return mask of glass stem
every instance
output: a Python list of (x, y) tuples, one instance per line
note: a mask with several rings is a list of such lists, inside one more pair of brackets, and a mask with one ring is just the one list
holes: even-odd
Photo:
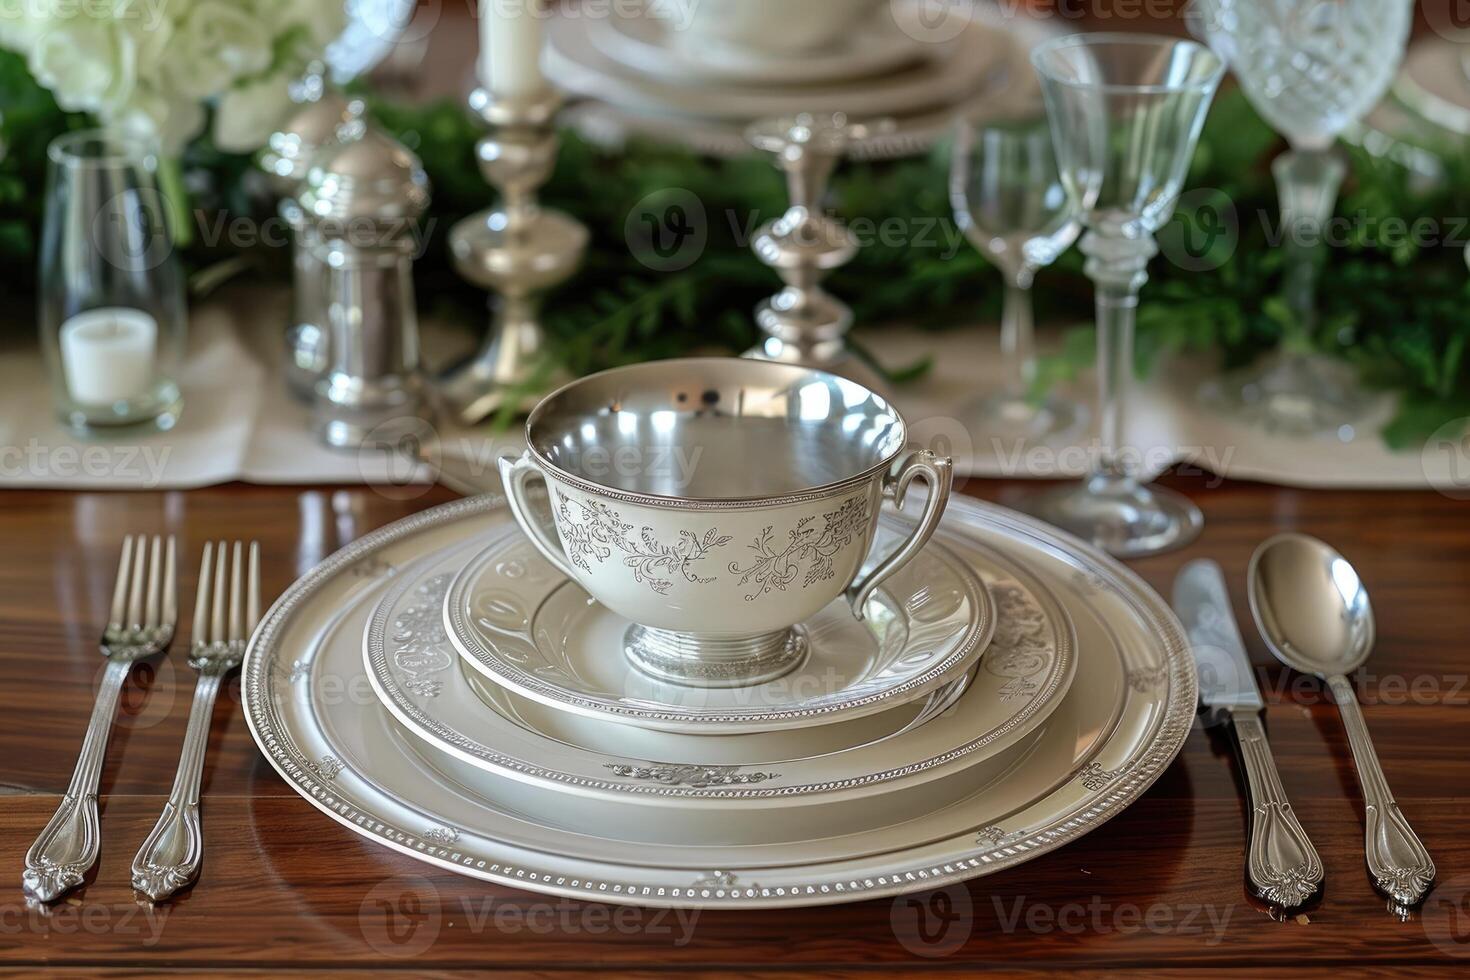
[(1106, 236), (1090, 231), (1079, 245), (1086, 257), (1085, 271), (1095, 285), (1098, 386), (1099, 452), (1094, 478), (1129, 481), (1133, 479), (1132, 468), (1119, 450), (1126, 437), (1126, 410), (1132, 377), (1133, 343), (1139, 291), (1146, 280), (1146, 263), (1158, 251), (1152, 236), (1135, 239)]
[(1284, 331), (1283, 348), (1292, 355), (1310, 352), (1317, 322), (1316, 285), (1319, 270), (1325, 257), (1323, 231), (1334, 210), (1338, 193), (1347, 168), (1330, 149), (1293, 150), (1281, 154), (1273, 161), (1272, 170), (1277, 186), (1281, 216), (1281, 230), (1286, 251), (1284, 271), (1284, 293), (1293, 321)]
[(1028, 396), (1036, 374), (1033, 311), (1030, 293), (1031, 276), (1024, 271), (1007, 281), (1004, 296), (1000, 339), (1003, 362), (1009, 386), (1022, 397)]

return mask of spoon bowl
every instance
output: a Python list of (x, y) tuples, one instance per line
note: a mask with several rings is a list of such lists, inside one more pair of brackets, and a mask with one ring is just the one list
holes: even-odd
[(1248, 571), (1249, 603), (1256, 625), (1272, 654), (1289, 667), (1324, 678), (1351, 673), (1366, 661), (1375, 640), (1375, 620), (1368, 593), (1352, 565), (1332, 547), (1319, 539), (1299, 533), (1282, 533), (1263, 542), (1254, 553)]

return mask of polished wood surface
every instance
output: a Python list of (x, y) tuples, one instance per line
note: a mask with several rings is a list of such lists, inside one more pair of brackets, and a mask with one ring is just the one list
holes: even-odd
[[(0, 492), (0, 748), (0, 856), (13, 875), (8, 898), (0, 897), (0, 969), (51, 965), (72, 971), (297, 971), (359, 967), (392, 972), (489, 968), (545, 972), (624, 971), (975, 969), (1121, 971), (1213, 968), (1271, 975), (1309, 965), (1335, 970), (1470, 967), (1470, 711), (1470, 505), (1430, 492), (1303, 491), (1175, 476), (1206, 512), (1206, 533), (1188, 550), (1134, 565), (1164, 595), (1183, 561), (1205, 555), (1223, 563), (1267, 697), (1269, 730), (1289, 793), (1325, 861), (1327, 885), (1322, 901), (1302, 915), (1277, 923), (1246, 895), (1242, 871), (1243, 811), (1228, 743), (1204, 728), (1191, 734), (1179, 760), (1140, 801), (1092, 834), (1030, 863), (943, 893), (798, 911), (679, 914), (560, 900), (456, 877), (371, 844), (327, 819), (285, 786), (251, 743), (233, 682), (216, 710), (204, 779), (205, 863), (199, 885), (166, 905), (150, 906), (131, 892), (128, 867), (166, 797), (184, 729), (193, 679), (179, 650), (129, 683), (102, 777), (102, 859), (91, 882), (48, 913), (26, 908), (19, 887), (21, 859), (67, 783), (101, 667), (94, 637), (106, 613), (118, 543), (124, 531), (171, 531), (191, 557), (207, 538), (257, 537), (264, 544), (266, 589), (274, 595), (327, 554), (367, 531), (452, 496), (442, 488), (418, 492), (230, 486), (182, 493)], [(1397, 799), (1439, 863), (1439, 885), (1421, 914), (1398, 922), (1369, 886), (1363, 864), (1361, 802), (1343, 732), (1319, 684), (1277, 668), (1254, 634), (1244, 602), (1244, 572), (1252, 547), (1267, 534), (1292, 527), (1329, 539), (1357, 564), (1373, 596), (1380, 626), (1376, 652), (1356, 682)], [(972, 480), (968, 492), (1012, 502), (1038, 485)], [(188, 609), (196, 570), (187, 566), (180, 586)]]

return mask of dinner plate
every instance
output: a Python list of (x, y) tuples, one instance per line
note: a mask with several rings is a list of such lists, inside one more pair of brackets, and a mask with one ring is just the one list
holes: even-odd
[[(977, 549), (970, 559), (1004, 613), (989, 651), (951, 711), (894, 732), (892, 723), (877, 714), (869, 726), (846, 727), (852, 741), (834, 747), (817, 725), (753, 744), (746, 735), (682, 736), (644, 731), (608, 720), (579, 740), (491, 709), (454, 667), (453, 649), (433, 612), (443, 605), (447, 582), (474, 550), (474, 542), (432, 552), (401, 573), (374, 610), (364, 634), (362, 654), (374, 691), (404, 726), (435, 749), (503, 777), (598, 800), (614, 800), (667, 810), (743, 812), (752, 809), (779, 810), (789, 818), (856, 826), (867, 820), (880, 797), (892, 813), (931, 806), (998, 772), (1058, 704), (1075, 667), (1071, 629), (1056, 599), (1034, 578), (1000, 556)], [(894, 540), (900, 540), (901, 518), (884, 516)], [(502, 529), (494, 535), (520, 535), (519, 530)], [(834, 803), (863, 803), (840, 811)]]
[[(843, 722), (919, 699), (971, 667), (994, 636), (995, 616), (990, 593), (972, 570), (941, 545), (934, 542), (889, 578), (865, 605), (864, 620), (857, 620), (842, 597), (802, 625), (809, 651), (793, 671), (766, 683), (730, 688), (695, 687), (661, 680), (638, 671), (622, 652), (623, 638), (632, 623), (589, 597), (586, 591), (548, 563), (522, 534), (496, 534), (451, 580), (442, 611), (448, 639), (473, 668), (512, 692), (561, 710), (641, 727), (692, 734), (745, 734)], [(908, 526), (891, 519), (880, 523), (871, 551), (878, 557), (900, 545)]]
[[(966, 541), (984, 543), (1032, 572), (1059, 595), (1079, 636), (1080, 676), (1022, 762), (978, 793), (928, 814), (851, 834), (722, 846), (649, 843), (617, 837), (629, 809), (621, 804), (567, 805), (565, 794), (488, 773), (436, 751), (437, 768), (410, 747), (422, 742), (398, 728), (368, 690), (361, 664), (343, 638), (359, 636), (380, 593), (413, 556), (453, 544), (470, 521), (487, 528), (506, 519), (498, 500), (479, 498), (435, 508), (370, 534), (322, 563), (279, 599), (256, 632), (246, 657), (242, 684), (247, 720), (259, 747), (293, 789), (344, 826), (365, 837), (430, 864), (493, 881), (570, 897), (646, 905), (712, 907), (779, 907), (840, 902), (934, 888), (1019, 864), (1089, 832), (1133, 802), (1175, 757), (1193, 721), (1197, 689), (1183, 634), (1164, 603), (1133, 574), (1093, 548), (1001, 508), (965, 501), (952, 501), (942, 537), (964, 558)], [(632, 810), (648, 823), (647, 809)]]

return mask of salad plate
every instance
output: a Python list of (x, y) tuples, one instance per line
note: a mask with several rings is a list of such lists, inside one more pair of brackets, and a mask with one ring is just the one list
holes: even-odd
[[(844, 598), (835, 600), (803, 625), (805, 658), (794, 670), (764, 683), (724, 688), (698, 687), (664, 680), (639, 671), (622, 652), (622, 639), (631, 623), (600, 604), (543, 558), (523, 535), (504, 534), (495, 536), (451, 581), (443, 608), (444, 629), (467, 665), (505, 689), (560, 710), (647, 728), (692, 734), (744, 734), (840, 723), (919, 699), (972, 667), (994, 635), (996, 618), (990, 593), (974, 572), (941, 544), (931, 543), (868, 599), (863, 620), (854, 618)], [(891, 519), (879, 525), (874, 554), (887, 554), (901, 545), (906, 528)]]
[(965, 561), (972, 541), (1023, 567), (1057, 595), (1077, 633), (1079, 678), (1022, 756), (978, 791), (898, 822), (876, 813), (868, 826), (840, 835), (787, 830), (755, 809), (731, 822), (763, 824), (756, 843), (689, 841), (689, 814), (575, 797), (556, 788), (496, 775), (436, 749), (398, 725), (367, 688), (360, 639), (377, 604), (421, 557), (504, 525), (509, 518), (497, 498), (478, 498), (435, 508), (372, 533), (327, 560), (290, 589), (268, 613), (247, 654), (242, 686), (248, 723), (263, 753), (293, 789), (347, 829), (425, 863), (491, 881), (574, 898), (660, 906), (772, 908), (859, 900), (939, 887), (1020, 864), (1091, 831), (1135, 801), (1175, 757), (1193, 722), (1197, 690), (1183, 634), (1164, 603), (1129, 570), (1080, 542), (996, 506), (956, 500), (939, 535)]

